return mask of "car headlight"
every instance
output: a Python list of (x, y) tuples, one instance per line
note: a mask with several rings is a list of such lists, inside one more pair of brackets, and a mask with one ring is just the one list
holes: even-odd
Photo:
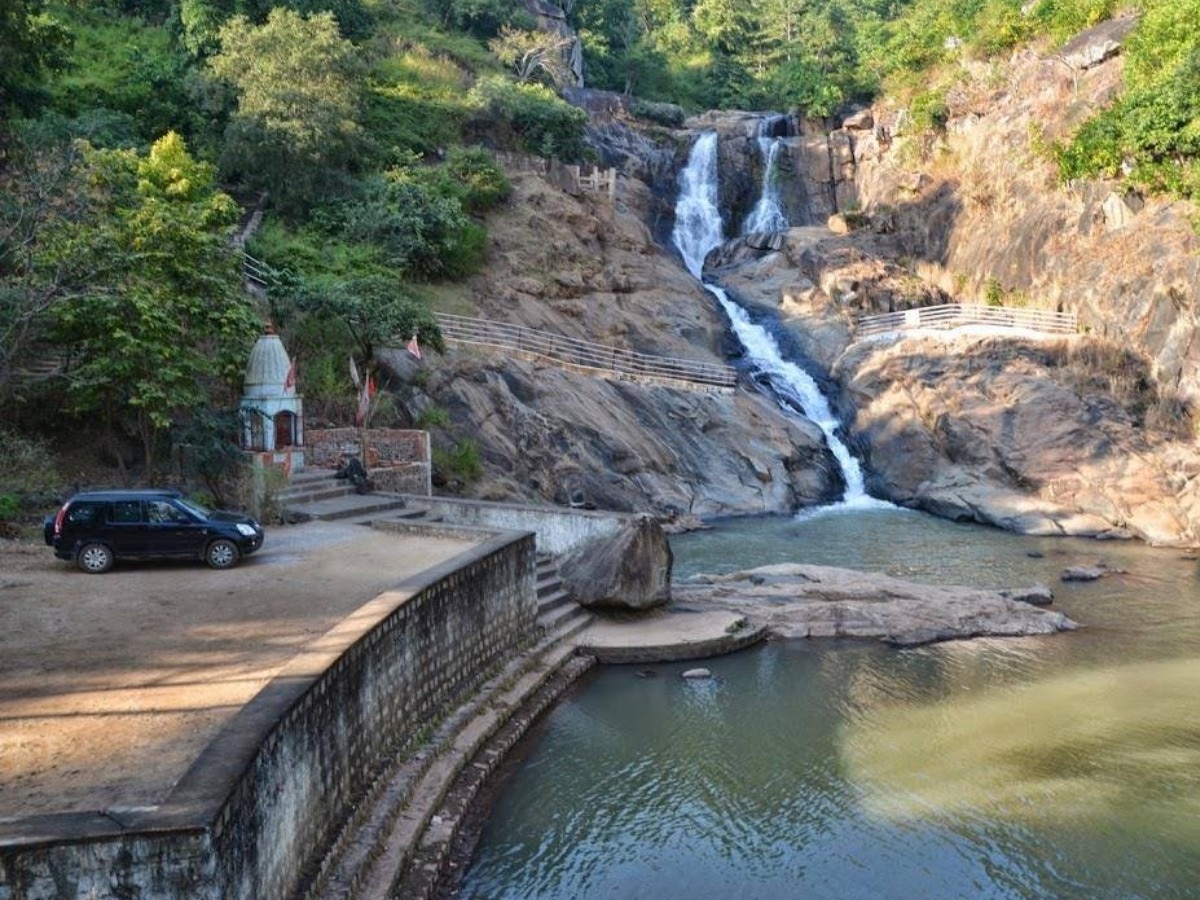
[(244, 536), (251, 537), (255, 536), (257, 532), (251, 525), (239, 523), (236, 526), (237, 531)]

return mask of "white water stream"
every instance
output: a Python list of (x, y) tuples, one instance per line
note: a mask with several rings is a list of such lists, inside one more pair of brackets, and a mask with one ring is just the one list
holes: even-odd
[(770, 131), (780, 117), (765, 118), (760, 124), (758, 143), (764, 162), (764, 172), (760, 197), (742, 225), (742, 234), (778, 232), (791, 227), (781, 204), (778, 161), (786, 139), (770, 136)]
[[(724, 242), (722, 223), (718, 203), (717, 134), (707, 131), (697, 139), (685, 168), (680, 175), (680, 194), (677, 203), (673, 240), (690, 272), (716, 297), (755, 367), (768, 377), (775, 390), (795, 403), (821, 429), (834, 456), (840, 465), (847, 488), (839, 508), (884, 505), (866, 495), (861, 466), (837, 434), (838, 422), (815, 380), (799, 366), (783, 357), (775, 339), (765, 328), (751, 321), (745, 310), (729, 298), (721, 288), (703, 283), (702, 271), (705, 258), (710, 251)], [(764, 180), (764, 193), (769, 189)]]

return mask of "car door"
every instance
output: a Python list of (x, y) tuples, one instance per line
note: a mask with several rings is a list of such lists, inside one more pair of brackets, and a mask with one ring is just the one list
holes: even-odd
[(193, 557), (198, 555), (202, 549), (207, 526), (170, 499), (148, 499), (145, 503), (147, 514), (150, 550), (156, 556)]
[(149, 550), (148, 530), (144, 506), (140, 499), (118, 499), (110, 502), (106, 527), (108, 541), (117, 557), (144, 556)]

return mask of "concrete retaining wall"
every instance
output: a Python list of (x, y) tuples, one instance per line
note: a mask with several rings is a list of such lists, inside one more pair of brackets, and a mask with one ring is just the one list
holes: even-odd
[(534, 535), (508, 532), (404, 582), (369, 603), (305, 649), (228, 724), (191, 767), (163, 806), (131, 810), (121, 820), (90, 814), (39, 817), (5, 830), (25, 837), (0, 846), (0, 900), (46, 900), (65, 897), (126, 896), (143, 900), (219, 900), (292, 897), (315, 875), (317, 864), (380, 774), (445, 714), (534, 639), (536, 624)]
[(511, 529), (536, 532), (538, 551), (559, 555), (594, 537), (615, 534), (630, 516), (626, 514), (607, 512), (596, 512), (549, 506), (542, 507), (437, 497), (416, 497), (411, 498), (414, 506), (428, 510), (429, 515), (449, 523), (502, 530)]

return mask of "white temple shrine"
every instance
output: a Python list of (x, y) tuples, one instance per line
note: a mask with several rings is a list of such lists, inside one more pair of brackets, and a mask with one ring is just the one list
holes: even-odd
[(247, 364), (240, 407), (243, 419), (242, 448), (250, 454), (256, 466), (261, 468), (280, 467), (287, 474), (304, 467), (304, 439), (302, 399), (296, 392), (295, 370), (280, 338), (268, 323), (252, 350)]

